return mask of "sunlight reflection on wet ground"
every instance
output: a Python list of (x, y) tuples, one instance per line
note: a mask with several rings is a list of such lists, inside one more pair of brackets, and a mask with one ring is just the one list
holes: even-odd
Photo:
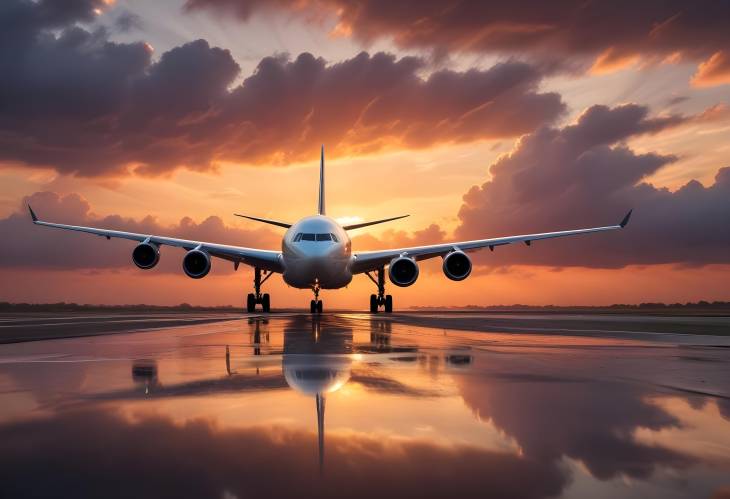
[(285, 496), (412, 497), (709, 497), (730, 485), (730, 343), (726, 337), (679, 337), (644, 334), (536, 334), (503, 330), (480, 332), (429, 327), (423, 315), (411, 321), (407, 315), (328, 314), (317, 320), (308, 315), (282, 314), (176, 327), (149, 332), (0, 345), (0, 496), (273, 497)]

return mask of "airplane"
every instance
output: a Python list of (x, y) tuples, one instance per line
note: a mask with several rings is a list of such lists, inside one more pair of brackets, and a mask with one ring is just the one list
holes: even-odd
[(250, 248), (121, 231), (70, 225), (41, 221), (28, 204), (32, 222), (37, 225), (88, 233), (104, 237), (132, 240), (139, 243), (132, 251), (132, 262), (142, 270), (152, 269), (159, 262), (161, 246), (171, 246), (186, 249), (182, 264), (183, 272), (192, 279), (204, 278), (210, 271), (212, 257), (231, 261), (236, 271), (241, 263), (254, 268), (254, 292), (247, 295), (247, 313), (254, 313), (258, 304), (265, 313), (270, 311), (271, 301), (269, 293), (261, 293), (261, 286), (274, 274), (281, 274), (285, 283), (295, 288), (312, 290), (314, 297), (310, 302), (310, 313), (315, 314), (323, 313), (323, 302), (319, 298), (320, 290), (345, 288), (352, 280), (354, 275), (365, 274), (377, 287), (377, 294), (370, 294), (370, 313), (377, 313), (382, 308), (387, 314), (393, 311), (393, 296), (385, 293), (385, 278), (386, 266), (390, 282), (399, 287), (408, 287), (415, 283), (419, 275), (418, 261), (438, 257), (442, 257), (442, 268), (446, 277), (454, 281), (463, 281), (472, 272), (472, 263), (467, 253), (484, 248), (494, 251), (494, 247), (521, 242), (530, 246), (532, 241), (622, 229), (628, 224), (633, 210), (629, 211), (618, 225), (455, 242), (371, 251), (353, 251), (348, 231), (405, 218), (410, 215), (404, 215), (372, 221), (342, 225), (326, 214), (325, 199), (325, 171), (324, 146), (322, 146), (320, 160), (318, 207), (316, 215), (306, 217), (293, 224), (241, 214), (233, 215), (287, 229), (282, 240), (282, 251)]

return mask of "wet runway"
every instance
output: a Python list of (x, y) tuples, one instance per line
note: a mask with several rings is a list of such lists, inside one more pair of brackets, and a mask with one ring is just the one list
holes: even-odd
[(230, 315), (180, 316), (172, 324), (169, 317), (62, 316), (0, 317), (0, 335), (5, 338), (67, 334), (81, 337), (0, 344), (0, 497), (312, 497), (594, 497), (730, 497), (730, 341), (727, 318), (675, 318), (481, 314), (395, 314), (391, 316), (350, 313), (325, 314), (319, 319), (294, 313), (238, 318)]

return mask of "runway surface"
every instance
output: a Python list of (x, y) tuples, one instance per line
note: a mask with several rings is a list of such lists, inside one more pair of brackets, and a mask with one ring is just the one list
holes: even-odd
[(0, 497), (337, 497), (662, 497), (726, 497), (730, 492), (730, 327), (729, 318), (457, 313), (380, 314), (332, 313), (315, 319), (308, 314), (284, 313), (270, 315), (168, 314), (0, 315)]

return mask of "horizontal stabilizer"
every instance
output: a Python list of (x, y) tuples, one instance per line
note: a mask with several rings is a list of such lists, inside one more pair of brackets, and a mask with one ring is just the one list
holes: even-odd
[(350, 230), (357, 229), (369, 226), (387, 222), (396, 220), (404, 218), (410, 215), (403, 215), (400, 216), (384, 219), (379, 220), (347, 225), (342, 227), (346, 230)]
[(233, 214), (236, 216), (256, 221), (285, 228), (290, 228), (291, 224), (286, 223), (273, 220), (255, 217), (245, 215), (241, 214)]

